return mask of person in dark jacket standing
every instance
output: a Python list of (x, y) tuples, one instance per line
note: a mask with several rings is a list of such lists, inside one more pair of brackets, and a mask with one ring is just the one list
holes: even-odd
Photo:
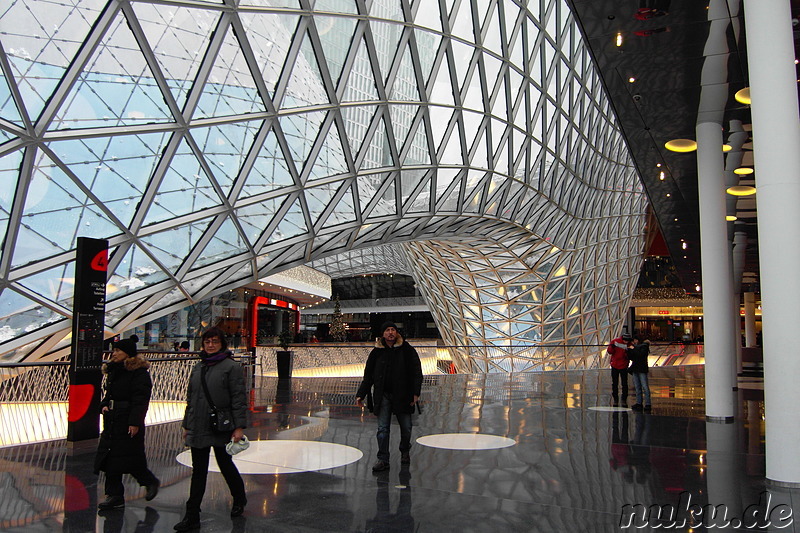
[[(217, 464), (230, 490), (233, 500), (230, 516), (234, 518), (243, 514), (247, 501), (243, 479), (225, 447), (228, 442), (241, 440), (246, 426), (247, 402), (242, 366), (232, 359), (224, 333), (220, 328), (212, 327), (201, 336), (202, 345), (201, 360), (194, 367), (190, 375), (187, 393), (187, 405), (182, 425), (186, 445), (190, 447), (192, 460), (192, 472), (189, 498), (186, 504), (186, 513), (181, 521), (173, 527), (178, 531), (188, 531), (200, 528), (200, 506), (204, 496), (208, 473), (210, 451), (213, 446)], [(217, 409), (229, 412), (233, 420), (234, 431), (219, 432), (213, 429), (211, 423), (211, 402)], [(206, 397), (206, 388), (212, 397), (210, 403)]]
[(103, 364), (102, 370), (106, 374), (105, 393), (100, 403), (103, 420), (103, 426), (95, 469), (106, 473), (105, 488), (106, 499), (97, 506), (101, 511), (124, 507), (125, 503), (122, 475), (129, 472), (141, 486), (146, 487), (146, 500), (150, 501), (157, 495), (160, 482), (148, 468), (145, 452), (145, 418), (149, 405), (152, 387), (148, 361), (137, 354), (136, 343), (139, 339), (135, 336), (115, 342), (110, 361)]
[(632, 376), (636, 394), (636, 403), (631, 407), (635, 411), (645, 410), (650, 412), (651, 408), (651, 398), (648, 377), (648, 361), (650, 341), (645, 339), (640, 345), (638, 339), (634, 339), (632, 345), (628, 350), (631, 365), (628, 370)]
[(410, 464), (410, 458), (412, 415), (420, 396), (423, 376), (419, 357), (416, 350), (406, 342), (398, 332), (395, 323), (387, 322), (382, 325), (382, 337), (376, 339), (376, 346), (370, 353), (365, 367), (364, 376), (356, 395), (356, 405), (362, 406), (370, 391), (374, 400), (371, 410), (378, 418), (377, 440), (378, 444), (377, 461), (372, 468), (375, 473), (389, 469), (389, 450), (391, 415), (395, 414), (401, 433), (399, 449), (401, 453), (401, 464)]

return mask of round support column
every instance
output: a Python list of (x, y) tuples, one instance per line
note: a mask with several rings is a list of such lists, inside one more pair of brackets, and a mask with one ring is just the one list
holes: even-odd
[(725, 186), (722, 144), (722, 129), (719, 123), (707, 122), (696, 125), (697, 151), (701, 249), (705, 366), (706, 418), (715, 421), (729, 421), (734, 418), (735, 410), (734, 394), (736, 349), (733, 340), (733, 302), (732, 262), (727, 232)]
[(800, 425), (797, 418), (797, 407), (800, 403), (800, 388), (796, 385), (800, 370), (800, 357), (786, 348), (795, 345), (797, 325), (796, 305), (800, 298), (800, 278), (795, 274), (800, 258), (800, 128), (791, 17), (790, 0), (745, 0), (745, 14), (756, 176), (764, 362), (766, 449), (766, 477), (778, 483), (800, 486), (800, 463), (797, 459), (797, 444), (800, 440)]

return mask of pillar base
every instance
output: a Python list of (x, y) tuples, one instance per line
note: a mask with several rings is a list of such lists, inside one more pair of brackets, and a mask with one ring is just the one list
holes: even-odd
[(800, 482), (793, 482), (773, 480), (769, 478), (765, 478), (766, 485), (769, 486), (781, 488), (796, 489), (800, 488)]
[(734, 417), (732, 416), (726, 417), (722, 417), (706, 416), (706, 421), (708, 422), (729, 424), (734, 422)]

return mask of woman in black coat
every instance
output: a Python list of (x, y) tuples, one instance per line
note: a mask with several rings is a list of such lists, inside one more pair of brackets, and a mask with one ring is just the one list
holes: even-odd
[[(243, 479), (225, 447), (228, 442), (241, 440), (246, 426), (247, 402), (242, 366), (232, 359), (224, 333), (220, 328), (212, 327), (202, 335), (201, 361), (196, 364), (190, 375), (187, 393), (187, 406), (182, 426), (186, 445), (190, 447), (192, 460), (192, 473), (189, 498), (186, 504), (186, 513), (181, 521), (173, 527), (178, 531), (188, 531), (200, 528), (200, 506), (205, 493), (211, 448), (213, 448), (216, 461), (232, 495), (231, 518), (243, 514), (247, 501)], [(212, 427), (210, 417), (212, 404), (232, 418), (233, 431), (218, 432)]]
[(123, 507), (125, 503), (122, 475), (129, 472), (141, 486), (146, 487), (146, 500), (151, 500), (157, 495), (160, 482), (148, 468), (144, 445), (145, 433), (145, 418), (149, 405), (152, 388), (152, 381), (148, 370), (150, 363), (137, 354), (136, 343), (138, 337), (134, 336), (115, 343), (110, 362), (103, 364), (103, 371), (106, 375), (105, 393), (100, 405), (103, 418), (103, 427), (95, 465), (97, 472), (104, 471), (106, 475), (105, 488), (106, 500), (98, 505), (99, 511)]

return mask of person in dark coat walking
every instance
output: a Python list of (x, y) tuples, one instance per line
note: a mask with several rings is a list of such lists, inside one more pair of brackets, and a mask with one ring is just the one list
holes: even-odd
[(124, 507), (125, 503), (122, 475), (129, 472), (141, 486), (146, 487), (146, 500), (150, 501), (157, 495), (160, 482), (148, 468), (145, 452), (145, 418), (149, 405), (152, 387), (148, 361), (137, 354), (136, 343), (139, 339), (135, 336), (115, 342), (110, 362), (103, 364), (102, 370), (106, 375), (105, 394), (100, 403), (103, 420), (103, 426), (94, 469), (106, 473), (105, 488), (106, 499), (97, 506), (100, 511)]
[[(216, 461), (232, 495), (233, 501), (230, 516), (235, 517), (242, 515), (247, 502), (243, 480), (225, 447), (231, 440), (240, 441), (243, 437), (247, 419), (247, 398), (242, 366), (231, 358), (224, 332), (220, 328), (212, 327), (201, 336), (202, 345), (201, 360), (192, 368), (187, 391), (187, 405), (182, 425), (186, 445), (190, 447), (192, 460), (192, 472), (189, 498), (186, 504), (186, 513), (181, 521), (173, 527), (178, 531), (188, 531), (200, 528), (200, 506), (204, 496), (207, 479), (211, 448), (213, 447)], [(212, 402), (218, 410), (227, 411), (233, 419), (233, 431), (217, 432), (211, 425)], [(206, 397), (206, 388), (211, 397), (211, 402)]]
[(648, 361), (650, 341), (645, 339), (640, 345), (638, 339), (634, 339), (633, 344), (628, 350), (629, 357), (631, 361), (631, 365), (628, 370), (632, 376), (636, 394), (636, 402), (632, 407), (633, 411), (651, 410), (651, 397), (648, 376)]
[(393, 412), (400, 427), (401, 435), (399, 449), (401, 453), (401, 464), (410, 464), (412, 415), (421, 393), (422, 375), (421, 364), (417, 351), (403, 339), (393, 322), (385, 322), (382, 327), (382, 337), (376, 339), (376, 346), (370, 353), (365, 367), (364, 376), (356, 395), (356, 405), (361, 406), (370, 393), (375, 402), (367, 402), (370, 409), (378, 418), (377, 440), (378, 444), (377, 461), (372, 468), (375, 473), (389, 469), (389, 449), (391, 416)]

